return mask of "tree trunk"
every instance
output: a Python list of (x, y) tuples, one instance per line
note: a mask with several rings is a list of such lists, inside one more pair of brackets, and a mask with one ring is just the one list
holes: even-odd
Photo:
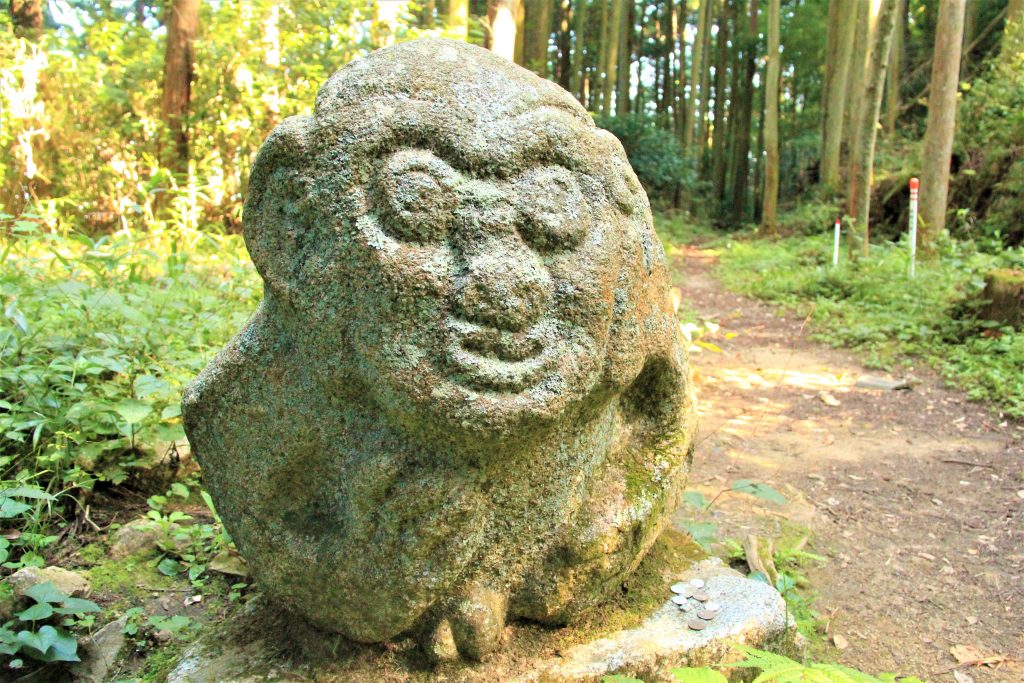
[(940, 0), (931, 81), (921, 180), (921, 241), (924, 252), (930, 251), (936, 237), (945, 227), (950, 161), (954, 137), (965, 0)]
[(706, 174), (707, 158), (709, 147), (710, 127), (708, 118), (711, 113), (710, 109), (711, 91), (711, 28), (714, 10), (718, 0), (707, 0), (706, 17), (706, 28), (701, 49), (703, 56), (703, 65), (700, 77), (700, 97), (696, 123), (697, 129), (696, 138), (701, 151), (700, 158), (700, 170), (702, 175)]
[(900, 78), (903, 66), (904, 35), (906, 26), (907, 0), (898, 0), (887, 76), (885, 130), (891, 135), (895, 130), (901, 106), (900, 99)]
[(778, 135), (780, 60), (780, 5), (779, 0), (770, 0), (767, 32), (768, 44), (767, 72), (765, 86), (765, 100), (764, 137), (766, 157), (765, 178), (762, 208), (762, 229), (768, 234), (777, 235), (777, 208), (779, 184), (779, 142)]
[(171, 137), (171, 150), (167, 157), (167, 166), (177, 173), (187, 173), (189, 158), (188, 116), (195, 61), (193, 45), (198, 28), (198, 16), (200, 0), (173, 0), (168, 13), (161, 112)]
[[(676, 4), (672, 17), (672, 28), (673, 52), (675, 56), (676, 74), (674, 89), (673, 107), (675, 130), (678, 139), (682, 142), (685, 135), (684, 131), (689, 127), (692, 131), (692, 113), (687, 111), (687, 80), (685, 50), (685, 28), (687, 17), (687, 9), (685, 0), (682, 0)], [(691, 86), (690, 100), (693, 96)]]
[(42, 4), (41, 0), (10, 0), (9, 11), (12, 23), (16, 29), (19, 29), (19, 33), (38, 33), (43, 27), (43, 17)]
[(723, 0), (720, 6), (716, 44), (717, 57), (715, 71), (715, 99), (714, 103), (712, 184), (714, 198), (719, 199), (723, 198), (727, 170), (727, 151), (728, 141), (726, 121), (727, 77), (727, 66), (729, 58), (728, 46), (730, 33), (729, 29), (731, 9), (730, 0)]
[(515, 37), (513, 61), (520, 66), (526, 66), (525, 55), (526, 32), (525, 29), (525, 4), (524, 0), (518, 0), (515, 13), (515, 28), (516, 30)]
[(872, 169), (878, 122), (897, 8), (900, 0), (882, 0), (875, 31), (875, 40), (871, 47), (869, 63), (866, 72), (866, 85), (863, 104), (859, 109), (861, 118), (856, 136), (857, 143), (851, 155), (848, 213), (855, 218), (856, 232), (861, 242), (861, 251), (864, 256), (868, 255), (870, 234), (869, 217)]
[(553, 0), (523, 0), (525, 7), (525, 28), (524, 61), (526, 67), (543, 78), (548, 78), (548, 52), (551, 29), (551, 13)]
[(575, 92), (571, 88), (571, 54), (572, 36), (570, 30), (570, 25), (572, 14), (571, 0), (561, 0), (559, 7), (559, 15), (557, 37), (558, 56), (556, 70), (556, 78), (559, 85), (570, 92)]
[(586, 33), (588, 0), (576, 0), (573, 12), (573, 20), (574, 34), (570, 80), (570, 90), (582, 104), (587, 105), (583, 87), (585, 79), (584, 74), (585, 69), (584, 52)]
[[(851, 157), (856, 146), (864, 101), (864, 95), (866, 88), (866, 74), (873, 44), (874, 26), (881, 0), (856, 0), (857, 13), (856, 36), (853, 57), (850, 69), (849, 91), (853, 96), (848, 95), (843, 127), (843, 144), (846, 162), (849, 166)], [(849, 184), (849, 172), (846, 179)], [(851, 200), (847, 195), (847, 201)]]
[(696, 105), (698, 98), (701, 102), (701, 113), (704, 108), (704, 101), (707, 96), (703, 80), (704, 64), (704, 46), (710, 23), (709, 10), (712, 0), (700, 0), (697, 28), (692, 50), (690, 82), (691, 86), (690, 95), (686, 103), (686, 115), (685, 120), (689, 122), (685, 129), (684, 142), (686, 149), (692, 148), (694, 141), (695, 127), (699, 128), (702, 123), (694, 121), (697, 110)]
[[(609, 3), (614, 0), (597, 0), (601, 3), (600, 26), (601, 31), (599, 45), (597, 53), (597, 63), (595, 77), (599, 82), (600, 90), (596, 98), (602, 114), (606, 116), (610, 115), (611, 85), (607, 76), (608, 54), (612, 36)], [(609, 103), (606, 110), (605, 102)]]
[(742, 98), (739, 102), (738, 115), (735, 126), (732, 130), (736, 146), (734, 152), (733, 163), (731, 216), (734, 226), (742, 221), (746, 213), (746, 202), (749, 179), (749, 160), (753, 99), (753, 84), (756, 71), (756, 63), (758, 36), (758, 0), (750, 0), (749, 15), (749, 22), (743, 42), (746, 77), (742, 85)]
[(665, 0), (666, 7), (659, 21), (660, 31), (659, 40), (661, 60), (661, 79), (662, 87), (660, 99), (659, 113), (668, 114), (670, 105), (672, 101), (672, 70), (671, 23), (671, 12), (674, 0)]
[(602, 112), (605, 117), (610, 116), (612, 111), (612, 96), (617, 77), (619, 44), (621, 31), (620, 26), (623, 20), (623, 0), (612, 0), (612, 4), (607, 35), (608, 39), (606, 55), (605, 72), (605, 85), (602, 102)]
[(469, 0), (448, 0), (447, 7), (447, 28), (449, 35), (456, 39), (464, 41), (468, 41)]
[(488, 24), (490, 28), (490, 50), (509, 60), (514, 62), (517, 28), (517, 16), (519, 8), (519, 0), (488, 0)]
[(836, 16), (836, 24), (828, 29), (836, 35), (834, 48), (835, 64), (831, 70), (832, 74), (827, 91), (824, 134), (822, 148), (820, 173), (822, 185), (830, 192), (836, 191), (840, 184), (840, 165), (844, 114), (847, 104), (847, 94), (851, 87), (850, 80), (855, 34), (851, 27), (857, 14), (857, 7), (859, 0), (835, 0), (838, 6)]
[(616, 116), (628, 115), (630, 109), (630, 95), (631, 75), (630, 66), (632, 55), (632, 41), (635, 4), (632, 0), (629, 0), (629, 7), (623, 11), (619, 27), (619, 47), (617, 71), (616, 98)]

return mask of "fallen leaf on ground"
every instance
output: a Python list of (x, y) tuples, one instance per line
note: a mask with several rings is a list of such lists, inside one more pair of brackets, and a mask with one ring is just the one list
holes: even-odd
[(969, 645), (954, 645), (950, 650), (951, 655), (956, 659), (959, 664), (978, 666), (984, 665), (992, 667), (1003, 662), (1008, 658), (1004, 655), (987, 655), (983, 653), (976, 647)]

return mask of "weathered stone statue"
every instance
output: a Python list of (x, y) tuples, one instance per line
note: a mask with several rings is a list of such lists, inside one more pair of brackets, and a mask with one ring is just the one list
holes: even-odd
[(244, 216), (246, 244), (266, 286), (265, 299), (249, 323), (188, 388), (184, 401), (185, 427), (222, 518), (267, 597), (321, 629), (367, 643), (415, 633), (436, 658), (480, 657), (498, 647), (507, 618), (564, 625), (614, 592), (651, 547), (685, 482), (694, 423), (686, 356), (668, 294), (664, 252), (653, 230), (649, 204), (615, 137), (595, 127), (585, 110), (558, 86), (479, 48), (444, 40), (422, 40), (383, 49), (340, 70), (320, 88), (313, 115), (288, 118), (266, 140), (255, 161)]

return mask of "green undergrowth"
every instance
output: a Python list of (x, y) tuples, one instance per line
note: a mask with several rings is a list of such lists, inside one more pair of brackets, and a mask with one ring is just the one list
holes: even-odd
[[(704, 242), (719, 255), (718, 275), (729, 289), (780, 305), (809, 320), (808, 336), (816, 341), (860, 351), (869, 366), (896, 372), (923, 357), (953, 383), (963, 388), (972, 399), (989, 401), (1008, 416), (1024, 418), (1024, 333), (977, 319), (985, 273), (999, 267), (1020, 267), (1024, 260), (1024, 251), (1009, 251), (996, 255), (977, 250), (971, 242), (944, 241), (934, 259), (918, 260), (916, 278), (909, 277), (906, 244), (885, 243), (873, 245), (869, 259), (851, 259), (844, 243), (838, 267), (832, 265), (832, 231), (768, 240), (746, 233), (708, 238), (706, 231), (675, 219), (658, 221), (663, 240)], [(804, 208), (796, 210), (798, 221), (814, 211)], [(779, 222), (785, 227), (789, 216), (783, 215)]]
[[(724, 663), (718, 667), (678, 668), (671, 670), (671, 679), (661, 679), (679, 683), (728, 683), (724, 671), (745, 669), (760, 673), (753, 680), (757, 683), (873, 683), (923, 683), (918, 677), (893, 674), (881, 674), (875, 676), (840, 665), (820, 662), (799, 662), (782, 655), (764, 651), (742, 645), (734, 645), (738, 655), (744, 658), (733, 662)], [(603, 678), (603, 683), (654, 683), (654, 679), (645, 680), (623, 675), (612, 675)]]
[(146, 232), (121, 231), (97, 238), (62, 228), (59, 221), (25, 216), (15, 219), (0, 215), (0, 420), (0, 488), (31, 485), (50, 495), (34, 522), (66, 510), (97, 483), (118, 484), (180, 448), (184, 438), (180, 416), (180, 392), (254, 310), (261, 293), (258, 278), (247, 257), (240, 236), (218, 235), (171, 223), (153, 223)]

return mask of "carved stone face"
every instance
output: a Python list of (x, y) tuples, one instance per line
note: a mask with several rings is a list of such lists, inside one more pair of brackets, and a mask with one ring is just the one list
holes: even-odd
[(597, 604), (638, 565), (675, 505), (688, 468), (694, 414), (686, 358), (646, 197), (615, 138), (595, 127), (588, 114), (561, 88), (481, 48), (430, 38), (383, 49), (341, 69), (321, 87), (313, 114), (285, 119), (265, 142), (254, 164), (244, 215), (246, 245), (265, 283), (265, 299), (257, 313), (190, 386), (182, 402), (185, 427), (221, 516), (268, 597), (318, 627), (363, 642), (380, 642), (415, 630), (428, 643), (447, 638), (462, 656), (477, 658), (499, 646), (507, 615), (554, 624), (571, 622)]
[[(324, 374), (328, 393), (337, 395), (356, 384), (401, 423), (422, 432), (425, 424), (490, 436), (516, 428), (542, 432), (597, 390), (621, 388), (618, 378), (640, 371), (640, 349), (624, 349), (642, 335), (634, 306), (638, 280), (649, 277), (657, 253), (646, 198), (614, 137), (594, 127), (588, 115), (562, 90), (486, 53), (449, 46), (433, 52), (428, 60), (409, 60), (400, 46), (377, 56), (337, 73), (319, 92), (315, 117), (289, 120), (267, 142), (254, 171), (253, 194), (246, 208), (246, 238), (269, 288), (301, 309), (301, 325), (325, 348), (333, 346), (349, 371)], [(270, 233), (297, 216), (307, 223), (285, 240)], [(265, 180), (259, 169), (291, 165), (294, 174)], [(280, 202), (291, 182), (299, 199)], [(306, 252), (300, 240), (321, 245)]]

